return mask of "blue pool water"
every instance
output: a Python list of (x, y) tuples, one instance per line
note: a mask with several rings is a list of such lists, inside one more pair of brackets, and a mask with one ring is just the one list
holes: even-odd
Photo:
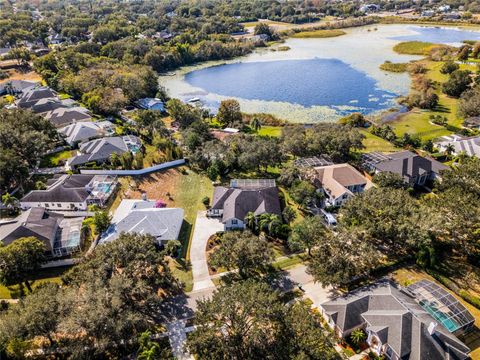
[(391, 37), (390, 39), (402, 41), (419, 41), (435, 43), (454, 44), (459, 44), (465, 40), (480, 40), (480, 32), (440, 27), (427, 27), (411, 26), (407, 29), (413, 31), (417, 34), (406, 35)]
[(441, 323), (448, 331), (453, 332), (460, 328), (460, 325), (456, 322), (448, 317), (448, 316), (438, 309), (437, 308), (436, 306), (432, 305), (425, 301), (420, 301), (420, 305), (438, 321), (442, 322)]
[(191, 72), (185, 75), (185, 79), (190, 85), (201, 88), (208, 92), (229, 97), (236, 97), (251, 100), (257, 100), (283, 102), (301, 105), (305, 107), (318, 106), (328, 106), (332, 107), (353, 106), (365, 113), (390, 107), (397, 94), (379, 89), (375, 80), (338, 59), (315, 59), (235, 63), (211, 67)]

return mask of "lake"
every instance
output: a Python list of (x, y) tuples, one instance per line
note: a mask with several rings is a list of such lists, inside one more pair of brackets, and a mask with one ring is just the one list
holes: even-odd
[(213, 110), (217, 108), (221, 100), (235, 97), (239, 102), (243, 111), (251, 113), (260, 112), (271, 113), (281, 118), (295, 122), (306, 122), (333, 121), (351, 112), (374, 113), (398, 106), (395, 99), (399, 96), (408, 94), (410, 86), (409, 76), (405, 73), (391, 73), (380, 70), (378, 66), (386, 60), (394, 62), (406, 62), (420, 58), (416, 56), (395, 54), (392, 47), (399, 42), (415, 40), (456, 45), (460, 44), (462, 40), (480, 40), (480, 32), (448, 28), (396, 25), (377, 25), (358, 28), (346, 29), (347, 34), (339, 37), (316, 39), (287, 39), (283, 45), (291, 48), (287, 51), (273, 51), (269, 48), (259, 50), (245, 57), (226, 62), (213, 62), (183, 68), (174, 76), (162, 76), (159, 81), (168, 91), (171, 96), (186, 100), (195, 97), (199, 98), (203, 104)]

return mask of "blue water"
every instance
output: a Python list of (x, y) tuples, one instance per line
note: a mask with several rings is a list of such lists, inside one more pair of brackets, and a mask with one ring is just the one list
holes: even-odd
[(185, 79), (190, 85), (201, 88), (208, 92), (229, 97), (234, 97), (252, 100), (283, 102), (301, 105), (305, 107), (319, 106), (340, 107), (356, 107), (355, 111), (370, 112), (391, 107), (393, 98), (397, 95), (377, 88), (375, 80), (338, 59), (315, 59), (237, 63), (215, 66), (191, 72), (185, 75)]
[(407, 30), (412, 30), (416, 32), (416, 34), (391, 37), (392, 40), (409, 41), (419, 41), (435, 43), (452, 44), (458, 44), (465, 40), (480, 40), (480, 32), (440, 27), (428, 27), (410, 26)]

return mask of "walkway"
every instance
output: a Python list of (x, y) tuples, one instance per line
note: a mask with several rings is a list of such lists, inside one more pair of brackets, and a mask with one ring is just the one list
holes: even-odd
[(199, 211), (196, 220), (190, 250), (190, 260), (192, 265), (193, 281), (193, 292), (200, 290), (214, 287), (214, 283), (212, 281), (208, 269), (206, 253), (206, 247), (209, 237), (219, 231), (223, 231), (224, 227), (222, 223), (217, 218), (208, 218), (205, 211)]
[(179, 320), (166, 324), (167, 332), (172, 351), (175, 359), (182, 360), (187, 360), (194, 359), (188, 352), (185, 348), (186, 338), (186, 334), (187, 330), (185, 326), (186, 324), (186, 320)]

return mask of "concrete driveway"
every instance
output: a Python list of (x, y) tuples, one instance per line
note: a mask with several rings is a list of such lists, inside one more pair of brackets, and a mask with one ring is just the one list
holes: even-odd
[(207, 218), (205, 211), (199, 211), (196, 219), (190, 251), (190, 260), (192, 265), (193, 281), (193, 291), (196, 291), (209, 288), (214, 288), (214, 284), (210, 278), (207, 262), (206, 253), (206, 245), (211, 235), (224, 230), (224, 227), (220, 220), (216, 218)]

